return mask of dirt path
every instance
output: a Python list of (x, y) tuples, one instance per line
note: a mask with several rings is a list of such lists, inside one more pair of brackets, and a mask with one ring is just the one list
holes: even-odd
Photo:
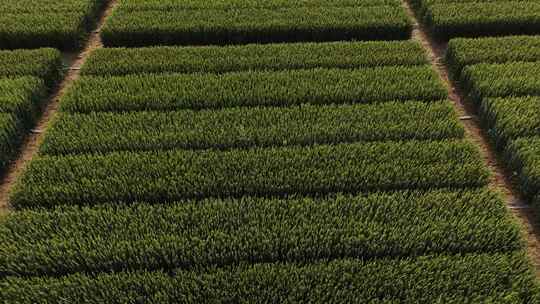
[(26, 138), (21, 148), (18, 158), (11, 163), (0, 185), (0, 216), (9, 212), (9, 194), (11, 189), (29, 162), (37, 152), (46, 129), (51, 121), (55, 116), (58, 110), (60, 98), (65, 94), (66, 90), (80, 75), (80, 68), (84, 63), (90, 54), (96, 49), (102, 47), (101, 39), (99, 33), (104, 24), (106, 17), (109, 16), (116, 4), (116, 0), (110, 0), (109, 2), (99, 17), (96, 28), (90, 35), (82, 51), (76, 54), (70, 53), (64, 55), (64, 61), (68, 63), (68, 69), (63, 79), (48, 99), (42, 111), (42, 115), (31, 132)]
[(434, 40), (418, 21), (410, 5), (407, 0), (403, 0), (403, 4), (413, 22), (413, 39), (419, 41), (424, 47), (433, 66), (448, 89), (449, 97), (461, 118), (466, 129), (467, 137), (479, 146), (484, 160), (492, 173), (491, 187), (504, 194), (508, 207), (519, 221), (523, 228), (524, 237), (527, 241), (528, 248), (528, 252), (535, 267), (537, 275), (540, 276), (540, 227), (537, 223), (538, 221), (535, 210), (526, 204), (519, 193), (514, 186), (510, 177), (512, 173), (507, 171), (504, 165), (498, 157), (496, 152), (489, 143), (487, 135), (481, 126), (479, 119), (476, 115), (476, 111), (471, 103), (466, 102), (463, 94), (456, 85), (449, 79), (449, 72), (443, 60), (445, 51), (447, 47), (447, 43)]

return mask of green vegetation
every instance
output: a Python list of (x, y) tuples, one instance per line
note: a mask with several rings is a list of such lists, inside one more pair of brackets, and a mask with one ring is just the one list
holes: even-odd
[(63, 113), (49, 130), (43, 143), (40, 148), (41, 153), (50, 154), (105, 152), (124, 150), (136, 151), (151, 150), (162, 150), (179, 148), (190, 149), (204, 149), (208, 148), (225, 149), (239, 147), (295, 145), (365, 141), (462, 138), (464, 131), (448, 101), (427, 103), (410, 101), (406, 103), (392, 102), (373, 105), (347, 105), (317, 106), (305, 105), (297, 107), (279, 108), (235, 108), (219, 110), (164, 112), (102, 113), (76, 114)]
[(490, 128), (490, 134), (497, 140), (498, 146), (504, 146), (508, 140), (515, 138), (540, 135), (540, 97), (524, 96), (526, 97), (500, 98), (487, 98), (482, 101), (482, 112), (483, 118), (487, 123)]
[(78, 48), (90, 27), (95, 21), (96, 15), (106, 2), (105, 0), (73, 0), (63, 1), (39, 0), (35, 1), (27, 0), (3, 0), (0, 6), (0, 48), (5, 49), (28, 48), (51, 47), (70, 50)]
[(37, 108), (45, 96), (46, 91), (47, 91), (43, 81), (35, 77), (19, 77), (15, 78), (0, 78), (0, 113), (11, 113), (23, 121), (25, 125), (30, 125), (35, 117)]
[(540, 36), (508, 36), (506, 37), (480, 38), (458, 38), (450, 40), (446, 54), (446, 61), (453, 72), (455, 78), (459, 80), (459, 75), (464, 66), (482, 63), (490, 63), (494, 64), (514, 62), (534, 62), (540, 60)]
[(539, 193), (540, 191), (540, 137), (527, 137), (523, 138), (519, 138), (509, 143), (506, 150), (506, 154), (512, 168), (518, 172), (518, 176), (521, 188), (525, 195), (530, 198)]
[(0, 173), (7, 166), (16, 152), (22, 136), (21, 132), (24, 128), (20, 124), (17, 119), (14, 118), (13, 114), (5, 113), (0, 113)]
[(428, 65), (417, 67), (385, 67), (354, 70), (332, 69), (317, 69), (273, 72), (263, 71), (253, 71), (230, 73), (221, 75), (209, 74), (196, 74), (132, 75), (121, 77), (103, 77), (85, 76), (73, 85), (62, 100), (61, 109), (70, 112), (160, 110), (219, 108), (241, 106), (287, 106), (307, 103), (314, 104), (367, 103), (379, 101), (405, 100), (439, 100), (447, 97), (447, 92), (444, 86), (440, 83), (437, 75)]
[(29, 50), (0, 51), (0, 77), (36, 76), (43, 79), (48, 86), (52, 87), (55, 83), (59, 81), (62, 75), (62, 59), (61, 54), (58, 50), (47, 48), (43, 49)]
[(520, 252), (501, 254), (440, 255), (401, 259), (382, 259), (365, 261), (358, 259), (341, 259), (330, 261), (321, 261), (310, 264), (277, 263), (243, 264), (236, 266), (195, 271), (139, 271), (115, 273), (103, 273), (95, 275), (76, 274), (58, 278), (22, 278), (10, 277), (0, 283), (3, 292), (0, 296), (0, 301), (11, 303), (58, 303), (63, 301), (73, 303), (132, 303), (136, 299), (141, 302), (158, 303), (192, 303), (215, 302), (260, 303), (284, 302), (299, 303), (413, 303), (417, 302), (458, 304), (467, 303), (537, 303), (539, 298), (532, 271), (525, 255)]
[(265, 8), (276, 9), (288, 7), (343, 7), (374, 6), (387, 5), (398, 6), (401, 4), (399, 0), (268, 0), (264, 1), (254, 0), (184, 0), (180, 1), (176, 0), (120, 0), (119, 5), (122, 10), (163, 10), (161, 11), (172, 10), (199, 9), (220, 9), (224, 10), (248, 8)]
[(540, 95), (540, 78), (537, 77), (540, 73), (540, 62), (513, 62), (502, 64), (480, 64), (464, 67), (461, 79), (462, 85), (474, 101), (479, 102), (485, 97), (502, 97), (532, 95)]
[(427, 59), (420, 44), (410, 41), (399, 41), (385, 42), (375, 41), (373, 42), (346, 42), (312, 43), (274, 44), (218, 47), (214, 46), (178, 47), (120, 48), (106, 48), (96, 50), (84, 65), (81, 72), (84, 75), (119, 75), (143, 73), (193, 73), (197, 72), (212, 73), (218, 73), (251, 70), (274, 70), (305, 69), (321, 67), (328, 68), (354, 68), (399, 65), (407, 66), (427, 64)]
[(540, 34), (540, 3), (532, 1), (439, 1), (432, 3), (434, 1), (417, 0), (417, 11), (423, 21), (438, 39), (446, 39), (456, 37), (468, 37), (502, 35), (516, 34), (520, 35), (529, 34)]
[(256, 42), (330, 41), (341, 40), (379, 40), (408, 39), (412, 28), (409, 18), (401, 6), (348, 7), (306, 7), (262, 9), (206, 10), (155, 10), (133, 11), (120, 6), (107, 22), (102, 32), (103, 43), (107, 46), (132, 46), (188, 44), (242, 44)]
[(246, 197), (239, 199), (188, 201), (164, 205), (136, 204), (128, 207), (108, 205), (91, 208), (63, 208), (48, 212), (40, 211), (21, 211), (6, 219), (0, 228), (0, 275), (36, 276), (41, 275), (63, 275), (76, 272), (98, 272), (146, 269), (150, 270), (179, 268), (190, 269), (215, 265), (219, 266), (248, 262), (267, 262), (290, 261), (307, 262), (320, 259), (351, 257), (367, 259), (390, 256), (413, 256), (436, 253), (498, 252), (511, 251), (522, 248), (519, 225), (515, 224), (500, 197), (489, 190), (457, 191), (442, 190), (426, 192), (410, 191), (364, 195), (340, 195), (321, 198), (306, 198), (270, 199)]
[(461, 141), (428, 142), (424, 141), (326, 145), (310, 147), (287, 147), (267, 149), (237, 150), (223, 152), (207, 151), (119, 152), (103, 155), (85, 155), (58, 157), (44, 156), (35, 158), (13, 192), (11, 198), (12, 205), (17, 208), (41, 206), (52, 206), (58, 204), (88, 204), (112, 201), (157, 201), (216, 196), (220, 197), (250, 195), (284, 195), (292, 193), (303, 194), (337, 192), (347, 192), (417, 188), (482, 186), (487, 182), (488, 174), (474, 145)]

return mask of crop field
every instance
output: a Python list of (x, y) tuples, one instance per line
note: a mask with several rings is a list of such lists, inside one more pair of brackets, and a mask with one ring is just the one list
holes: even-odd
[(426, 25), (436, 38), (441, 39), (445, 39), (459, 37), (472, 37), (527, 34), (531, 35), (540, 34), (540, 3), (537, 1), (525, 0), (411, 0), (417, 11), (418, 16)]
[[(480, 139), (474, 137), (452, 92), (457, 83), (477, 109), (490, 144), (517, 176), (519, 190), (529, 203), (540, 202), (540, 36), (525, 36), (540, 18), (536, 2), (526, 1), (376, 0), (123, 0), (9, 1), (0, 10), (12, 23), (0, 23), (0, 67), (0, 169), (5, 179), (0, 186), (0, 202), (5, 201), (0, 218), (0, 303), (536, 303), (540, 303), (540, 282), (535, 257), (523, 223), (511, 210), (505, 189), (494, 181), (495, 171)], [(407, 10), (409, 3), (421, 20), (419, 30), (436, 39), (464, 36), (449, 40), (443, 65), (454, 81), (447, 83), (426, 48), (412, 33), (416, 17)], [(70, 69), (65, 69), (66, 50), (82, 49)], [(465, 36), (515, 34), (523, 35), (472, 39)], [(458, 20), (444, 13), (460, 5)]]

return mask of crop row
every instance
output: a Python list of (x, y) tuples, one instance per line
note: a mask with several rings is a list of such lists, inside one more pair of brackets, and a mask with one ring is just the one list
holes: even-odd
[(430, 66), (413, 67), (386, 67), (351, 70), (335, 69), (318, 69), (271, 72), (267, 71), (252, 71), (229, 73), (220, 75), (212, 74), (197, 74), (131, 75), (119, 77), (105, 77), (85, 76), (73, 85), (63, 98), (61, 106), (62, 110), (70, 112), (160, 110), (219, 108), (241, 106), (288, 106), (306, 103), (315, 104), (366, 103), (381, 101), (417, 100), (422, 101), (439, 100), (447, 98), (447, 92)]
[(113, 12), (102, 30), (103, 43), (107, 46), (183, 45), (218, 44), (233, 44), (304, 41), (367, 40), (383, 40), (406, 39), (410, 36), (412, 26), (403, 8), (399, 6), (347, 7), (301, 7), (270, 9), (199, 10), (154, 10), (134, 11), (120, 7)]
[(135, 151), (176, 149), (215, 149), (244, 148), (257, 146), (306, 145), (328, 143), (393, 140), (462, 138), (464, 132), (450, 103), (446, 101), (426, 103), (412, 101), (406, 102), (392, 102), (373, 105), (345, 105), (315, 106), (309, 105), (281, 108), (237, 108), (197, 111), (113, 113), (103, 112), (84, 114), (62, 113), (49, 130), (43, 143), (40, 148), (41, 154), (58, 154), (104, 152), (124, 150)]
[(449, 41), (446, 56), (446, 62), (453, 72), (453, 77), (459, 80), (462, 69), (467, 66), (481, 63), (492, 64), (497, 64), (513, 62), (531, 62), (540, 61), (540, 36), (508, 36), (504, 37), (480, 38), (473, 39), (467, 38), (457, 38)]
[(354, 68), (399, 65), (409, 66), (427, 64), (427, 59), (420, 44), (412, 41), (396, 41), (388, 42), (375, 41), (371, 42), (346, 42), (270, 44), (263, 45), (255, 44), (240, 46), (159, 47), (137, 48), (106, 48), (95, 50), (83, 67), (81, 73), (85, 75), (119, 75), (143, 73), (193, 73), (197, 72), (212, 73), (218, 73), (248, 70), (279, 70), (320, 68)]
[(133, 303), (134, 298), (146, 303), (205, 303), (209, 302), (260, 303), (444, 303), (452, 304), (471, 303), (538, 303), (540, 299), (538, 288), (526, 257), (520, 253), (495, 254), (441, 255), (401, 259), (382, 259), (365, 261), (358, 259), (342, 259), (330, 261), (320, 261), (312, 264), (292, 263), (273, 263), (245, 264), (223, 268), (213, 268), (197, 271), (143, 271), (99, 274), (95, 275), (78, 274), (57, 278), (22, 278), (12, 277), (0, 282), (3, 292), (0, 296), (0, 301), (7, 303), (113, 303), (122, 304)]
[(470, 99), (478, 105), (483, 121), (497, 148), (503, 151), (510, 167), (517, 172), (521, 187), (527, 198), (531, 198), (540, 191), (540, 175), (538, 171), (540, 163), (535, 157), (534, 153), (539, 153), (537, 137), (540, 133), (540, 82), (538, 78), (540, 71), (540, 37), (528, 37), (520, 36), (511, 37), (480, 39), (458, 39), (450, 41), (446, 61), (454, 66), (452, 70), (454, 78), (458, 80)]
[(249, 8), (270, 8), (272, 9), (294, 7), (347, 7), (370, 6), (379, 6), (384, 5), (401, 6), (400, 0), (291, 0), (268, 0), (264, 1), (254, 0), (184, 0), (180, 1), (176, 0), (119, 0), (119, 6), (121, 10), (175, 10), (198, 9), (220, 9), (225, 10)]
[(21, 211), (9, 217), (0, 226), (0, 276), (13, 275), (23, 276), (58, 275), (80, 272), (90, 273), (112, 271), (170, 269), (177, 268), (190, 269), (214, 265), (221, 266), (246, 262), (266, 262), (289, 261), (308, 262), (319, 259), (351, 257), (366, 259), (390, 256), (413, 256), (437, 253), (502, 252), (522, 249), (519, 226), (512, 219), (499, 196), (487, 189), (466, 191), (409, 191), (363, 195), (341, 195), (319, 198), (304, 198), (270, 199), (246, 197), (238, 199), (187, 201), (162, 205), (135, 204), (127, 207), (111, 205), (89, 208), (64, 208), (51, 211)]
[(433, 32), (434, 36), (440, 39), (444, 39), (456, 37), (468, 37), (502, 35), (513, 34), (540, 34), (540, 3), (533, 1), (469, 1), (463, 2), (451, 1), (447, 3), (435, 2), (437, 3), (424, 3), (426, 0), (419, 0), (417, 3), (417, 12), (429, 29)]
[(98, 12), (105, 4), (107, 0), (55, 1), (46, 0), (34, 1), (26, 0), (22, 1), (4, 0), (0, 6), (0, 49), (52, 47), (68, 50), (80, 47), (81, 41), (94, 22)]
[(117, 152), (104, 155), (42, 156), (33, 160), (11, 196), (12, 205), (17, 208), (66, 204), (88, 204), (112, 201), (163, 201), (187, 198), (221, 197), (249, 195), (277, 195), (367, 191), (412, 188), (429, 188), (482, 186), (487, 182), (488, 174), (474, 145), (461, 141), (408, 141), (404, 142), (383, 142), (312, 146), (308, 147), (291, 147), (222, 151), (185, 151)]
[(62, 75), (62, 60), (61, 53), (57, 50), (49, 48), (44, 49), (28, 50), (0, 51), (0, 77), (34, 76), (43, 79), (48, 87), (52, 87), (55, 83), (59, 81)]

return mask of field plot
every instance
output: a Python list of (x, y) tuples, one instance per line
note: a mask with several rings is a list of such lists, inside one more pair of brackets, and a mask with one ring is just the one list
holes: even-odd
[(97, 13), (105, 4), (106, 0), (3, 0), (0, 4), (0, 49), (52, 47), (68, 50), (77, 49), (87, 32), (94, 23)]
[(46, 96), (50, 88), (59, 80), (61, 73), (61, 57), (58, 51), (51, 49), (0, 51), (0, 175), (4, 171), (7, 165), (14, 157), (25, 134), (32, 125), (38, 113), (40, 104)]
[[(82, 75), (62, 98), (60, 112), (46, 134), (39, 151), (12, 192), (11, 205), (17, 209), (0, 224), (0, 302), (27, 303), (40, 302), (131, 303), (134, 298), (141, 302), (170, 303), (232, 302), (247, 303), (289, 302), (374, 303), (409, 302), (438, 303), (490, 302), (532, 303), (539, 300), (539, 289), (525, 253), (519, 226), (508, 212), (500, 195), (488, 188), (489, 174), (475, 145), (469, 142), (447, 97), (447, 91), (428, 64), (422, 49), (414, 42), (297, 43), (217, 47), (163, 47), (97, 50), (82, 69)], [(214, 2), (184, 2), (194, 11)], [(162, 2), (129, 1), (150, 8)], [(240, 5), (246, 1), (214, 3)], [(297, 1), (305, 5), (322, 1)]]
[(412, 4), (416, 8), (417, 14), (422, 21), (432, 32), (437, 39), (446, 39), (454, 37), (469, 37), (503, 35), (516, 34), (540, 34), (540, 5), (539, 1), (521, 0), (411, 0)]
[(122, 0), (104, 27), (102, 36), (105, 46), (187, 45), (214, 44), (243, 44), (253, 42), (263, 43), (274, 42), (355, 40), (379, 40), (408, 39), (412, 28), (410, 21), (399, 1), (388, 0), (366, 1), (352, 1), (348, 0), (334, 1), (254, 1), (250, 0), (228, 1), (142, 1)]
[(540, 36), (516, 36), (511, 37), (474, 39), (455, 39), (450, 41), (447, 56), (447, 62), (453, 66), (454, 77), (460, 80), (463, 87), (470, 97), (478, 106), (484, 122), (495, 144), (499, 149), (503, 150), (511, 168), (517, 172), (523, 192), (530, 199), (540, 192), (540, 158), (540, 149), (537, 138), (540, 134), (540, 66)]

